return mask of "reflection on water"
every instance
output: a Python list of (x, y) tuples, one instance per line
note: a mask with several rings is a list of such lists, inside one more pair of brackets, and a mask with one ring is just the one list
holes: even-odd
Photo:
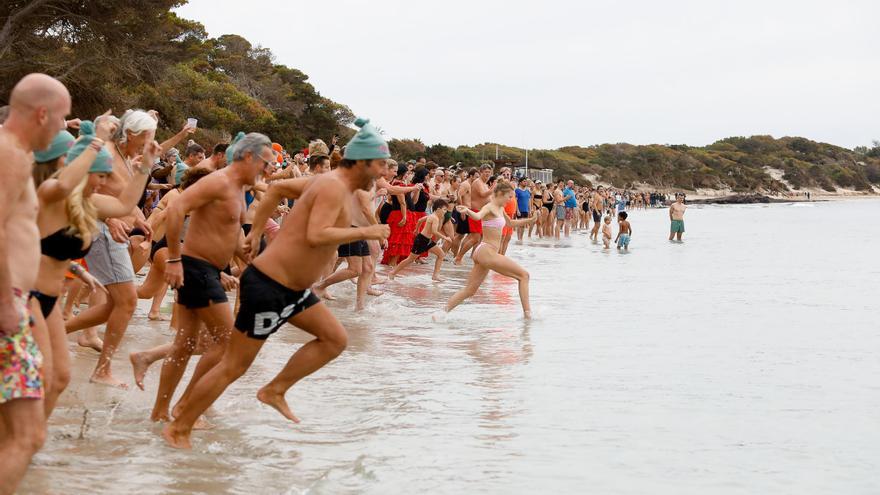
[[(448, 282), (432, 284), (429, 265), (412, 268), (360, 315), (349, 312), (355, 286), (342, 283), (331, 306), (350, 332), (349, 348), (338, 360), (295, 387), (288, 398), (303, 422), (296, 426), (254, 400), (254, 394), (309, 337), (289, 326), (271, 338), (248, 373), (219, 400), (211, 418), (218, 428), (194, 435), (194, 450), (187, 454), (165, 448), (148, 417), (158, 381), (158, 364), (147, 377), (147, 392), (108, 390), (85, 383), (97, 355), (73, 345), (74, 378), (53, 419), (46, 448), (36, 457), (20, 493), (410, 493), (414, 492), (779, 493), (877, 493), (880, 431), (875, 425), (880, 399), (876, 298), (880, 269), (874, 250), (880, 235), (870, 220), (880, 215), (880, 201), (858, 201), (821, 204), (691, 208), (684, 244), (666, 242), (666, 211), (634, 212), (631, 254), (606, 251), (579, 233), (563, 241), (535, 241), (510, 247), (511, 256), (530, 270), (534, 321), (523, 321), (515, 281), (491, 274), (478, 294), (438, 324), (431, 318), (464, 282), (469, 267), (443, 266)], [(127, 371), (126, 353), (169, 340), (162, 323), (148, 322), (142, 305), (113, 367)]]

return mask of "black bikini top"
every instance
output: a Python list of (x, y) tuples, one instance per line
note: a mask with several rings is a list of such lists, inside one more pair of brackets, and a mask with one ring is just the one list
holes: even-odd
[(60, 261), (65, 261), (83, 258), (88, 253), (91, 246), (83, 248), (83, 240), (73, 234), (69, 233), (68, 227), (65, 227), (42, 239), (41, 240), (41, 253), (45, 255)]

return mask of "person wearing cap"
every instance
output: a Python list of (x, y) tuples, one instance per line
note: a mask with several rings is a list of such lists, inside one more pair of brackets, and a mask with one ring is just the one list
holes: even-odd
[(390, 235), (388, 226), (351, 227), (351, 207), (354, 191), (369, 188), (386, 167), (386, 159), (390, 157), (388, 146), (376, 128), (365, 119), (358, 119), (355, 123), (360, 129), (346, 147), (342, 163), (335, 170), (312, 178), (304, 187), (302, 178), (273, 182), (257, 210), (252, 231), (246, 238), (246, 251), (256, 253), (265, 223), (281, 198), (297, 197), (296, 204), (286, 218), (275, 240), (244, 271), (240, 280), (240, 307), (230, 341), (222, 360), (195, 383), (189, 396), (180, 401), (180, 414), (162, 430), (163, 439), (172, 447), (191, 448), (190, 436), (195, 421), (222, 393), (250, 367), (267, 338), (288, 322), (313, 335), (315, 339), (299, 348), (275, 378), (257, 392), (257, 399), (277, 410), (287, 419), (298, 422), (285, 399), (286, 392), (300, 380), (321, 368), (340, 354), (348, 344), (346, 330), (323, 303), (310, 290), (334, 259), (339, 245), (367, 239), (384, 240)]
[[(70, 380), (70, 363), (65, 326), (57, 300), (61, 294), (66, 271), (70, 269), (84, 280), (91, 289), (103, 288), (97, 280), (72, 261), (84, 257), (91, 247), (97, 232), (98, 218), (118, 218), (129, 214), (140, 198), (149, 177), (149, 164), (159, 151), (159, 145), (151, 141), (144, 150), (142, 165), (136, 166), (133, 178), (118, 197), (96, 193), (112, 171), (112, 159), (104, 144), (111, 139), (116, 126), (112, 120), (104, 118), (96, 128), (91, 121), (81, 121), (79, 139), (70, 143), (65, 135), (59, 139), (72, 145), (65, 155), (66, 165), (56, 176), (43, 181), (37, 189), (39, 208), (37, 224), (40, 232), (42, 253), (39, 272), (31, 302), (35, 336), (44, 358), (44, 375), (46, 394), (44, 399), (46, 416), (50, 414), (59, 396)], [(59, 158), (62, 146), (35, 153), (35, 159), (41, 162)]]

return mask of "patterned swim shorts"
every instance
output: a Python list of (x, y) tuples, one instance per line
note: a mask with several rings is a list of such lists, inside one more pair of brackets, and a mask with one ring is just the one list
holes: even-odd
[(31, 330), (33, 323), (28, 309), (26, 296), (22, 296), (17, 292), (16, 304), (20, 314), (17, 331), (9, 335), (0, 335), (0, 403), (5, 403), (17, 399), (43, 399), (42, 357)]

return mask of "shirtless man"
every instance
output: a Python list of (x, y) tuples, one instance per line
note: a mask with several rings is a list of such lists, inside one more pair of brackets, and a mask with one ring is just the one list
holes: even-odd
[(222, 169), (227, 165), (226, 160), (226, 150), (229, 145), (225, 143), (219, 143), (214, 146), (211, 155), (200, 162), (194, 168), (204, 168), (212, 172)]
[[(167, 420), (170, 401), (195, 347), (200, 322), (204, 324), (213, 342), (200, 359), (187, 390), (222, 358), (224, 348), (233, 325), (232, 312), (225, 292), (236, 287), (236, 278), (221, 272), (231, 261), (234, 254), (245, 255), (240, 248), (241, 227), (245, 210), (244, 200), (244, 187), (254, 185), (257, 176), (274, 157), (269, 138), (259, 133), (251, 133), (236, 143), (233, 152), (233, 162), (228, 168), (210, 174), (184, 191), (166, 210), (166, 234), (169, 258), (166, 262), (165, 278), (170, 287), (177, 289), (179, 327), (171, 353), (163, 362), (159, 388), (151, 419), (155, 421)], [(190, 218), (182, 249), (180, 239), (184, 221), (188, 213)]]
[[(346, 147), (344, 160), (336, 170), (316, 177), (296, 202), (278, 234), (278, 242), (274, 242), (246, 269), (241, 278), (241, 304), (230, 343), (222, 361), (198, 381), (189, 397), (182, 402), (180, 415), (163, 429), (162, 435), (170, 446), (190, 449), (190, 435), (194, 422), (226, 389), (248, 369), (267, 338), (287, 321), (317, 337), (298, 349), (278, 375), (257, 393), (257, 399), (278, 410), (285, 418), (298, 422), (283, 396), (295, 383), (319, 369), (340, 354), (347, 345), (346, 331), (329, 310), (310, 290), (335, 255), (338, 245), (361, 239), (385, 240), (390, 234), (389, 226), (351, 227), (351, 197), (355, 190), (368, 188), (383, 171), (389, 154), (387, 145), (374, 127), (361, 118), (356, 123), (361, 129)], [(259, 241), (257, 225), (246, 240), (251, 253), (255, 251)], [(260, 209), (273, 208), (267, 201)]]
[(30, 74), (19, 81), (11, 91), (9, 115), (0, 132), (0, 155), (4, 158), (0, 170), (0, 374), (0, 488), (1, 495), (14, 493), (31, 459), (45, 441), (46, 429), (43, 400), (42, 358), (31, 331), (27, 299), (36, 281), (40, 264), (40, 237), (36, 222), (38, 202), (32, 177), (33, 151), (47, 148), (56, 134), (67, 126), (64, 119), (71, 109), (71, 98), (63, 83), (43, 74)]
[[(137, 295), (134, 283), (135, 275), (129, 248), (129, 234), (132, 224), (147, 234), (146, 241), (150, 241), (151, 228), (146, 222), (140, 209), (134, 208), (130, 216), (98, 221), (98, 232), (93, 239), (91, 248), (86, 258), (90, 272), (107, 290), (109, 297), (106, 302), (93, 306), (67, 321), (66, 326), (68, 334), (107, 322), (104, 343), (96, 367), (90, 379), (91, 382), (123, 388), (127, 388), (126, 384), (114, 378), (111, 371), (111, 360), (123, 337), (136, 307)], [(107, 147), (113, 158), (113, 171), (102, 188), (102, 193), (118, 197), (133, 178), (135, 166), (139, 166), (140, 155), (148, 139), (152, 139), (156, 126), (156, 117), (146, 112), (137, 110), (127, 112), (123, 117), (114, 143), (108, 143)]]
[[(493, 166), (487, 163), (480, 166), (479, 176), (471, 183), (470, 194), (470, 202), (469, 206), (472, 211), (480, 211), (489, 201), (492, 194), (492, 190), (488, 185), (488, 180), (492, 176)], [(476, 221), (467, 216), (466, 220), (469, 225), (469, 233), (462, 245), (454, 262), (456, 265), (461, 264), (463, 258), (471, 249), (479, 244), (482, 240), (482, 225), (480, 221)], [(461, 205), (468, 206), (463, 200)]]
[(682, 236), (685, 231), (683, 217), (688, 206), (684, 204), (684, 194), (676, 194), (676, 200), (670, 207), (669, 212), (671, 224), (669, 240), (672, 241), (674, 239), (678, 241), (682, 241)]
[[(468, 218), (453, 208), (452, 214), (456, 220), (456, 234), (453, 240), (451, 250), (454, 256), (458, 259), (458, 254), (463, 240), (470, 232)], [(459, 205), (469, 205), (471, 201), (471, 185), (477, 174), (477, 168), (472, 168), (463, 174), (462, 180), (457, 192)]]

